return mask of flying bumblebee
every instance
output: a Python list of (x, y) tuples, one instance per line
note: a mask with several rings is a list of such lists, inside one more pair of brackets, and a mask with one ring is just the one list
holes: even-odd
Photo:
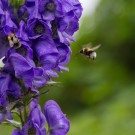
[(95, 60), (95, 59), (97, 55), (95, 51), (102, 45), (98, 45), (94, 47), (90, 47), (92, 46), (89, 44), (87, 45), (85, 46), (87, 47), (83, 47), (80, 51), (80, 53), (88, 57), (89, 57), (89, 59)]
[(8, 39), (10, 47), (20, 48), (21, 46), (21, 44), (18, 39), (15, 35), (16, 34), (10, 34), (12, 35), (8, 36)]

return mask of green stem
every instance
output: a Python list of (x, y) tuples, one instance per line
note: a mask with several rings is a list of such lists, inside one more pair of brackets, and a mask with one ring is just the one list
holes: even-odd
[(0, 124), (4, 124), (12, 126), (16, 128), (21, 129), (21, 124), (19, 122), (12, 120), (8, 120), (6, 119), (5, 121)]
[(47, 126), (47, 130), (48, 128), (47, 133), (46, 135), (49, 135), (50, 129), (48, 124)]
[(22, 113), (20, 109), (20, 115), (21, 125), (24, 126), (24, 121), (22, 117)]
[(24, 104), (24, 123), (28, 122), (27, 121), (27, 113), (26, 104)]

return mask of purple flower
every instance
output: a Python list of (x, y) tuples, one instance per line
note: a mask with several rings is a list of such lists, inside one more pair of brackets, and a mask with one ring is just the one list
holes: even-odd
[(20, 79), (22, 79), (24, 83), (26, 88), (30, 88), (32, 89), (42, 87), (46, 82), (46, 80), (44, 76), (43, 75), (43, 69), (41, 68), (36, 68), (35, 64), (33, 60), (33, 52), (26, 42), (21, 41), (21, 47), (16, 49), (15, 48), (11, 48), (8, 52), (8, 54), (4, 61), (5, 66), (3, 67), (3, 71), (6, 72), (11, 73), (15, 73), (15, 76)]
[[(71, 44), (69, 43), (69, 39), (70, 41), (74, 41), (74, 38), (72, 36), (74, 33), (75, 32), (79, 29), (79, 24), (78, 22), (80, 17), (82, 13), (82, 7), (78, 0), (71, 0), (67, 2), (71, 3), (70, 4), (70, 6), (69, 5), (66, 7), (71, 7), (73, 8), (69, 8), (68, 12), (65, 12), (63, 16), (61, 17), (59, 17), (55, 18), (55, 19), (52, 23), (53, 39), (56, 40), (60, 40), (58, 41), (67, 45)], [(63, 3), (63, 7), (66, 2), (67, 1), (64, 1), (65, 3)]]
[[(1, 0), (0, 3), (0, 7), (4, 12), (8, 11), (11, 15), (14, 19), (14, 10), (12, 6), (10, 5), (9, 0)], [(1, 10), (0, 9), (0, 11), (1, 11)]]
[(27, 123), (23, 126), (22, 130), (18, 131), (20, 130), (14, 130), (13, 134), (11, 135), (46, 135), (45, 122), (45, 117), (41, 111), (40, 105), (37, 103), (37, 99), (36, 99), (32, 101), (30, 105), (30, 115), (29, 115)]
[(8, 74), (1, 73), (0, 76), (0, 100), (1, 98), (0, 102), (4, 107), (6, 104), (6, 102), (12, 102), (19, 98), (21, 95), (21, 91), (22, 91), (20, 86), (18, 85), (14, 77), (15, 76), (12, 76)]
[(55, 0), (41, 0), (41, 1), (38, 8), (39, 8), (39, 11), (45, 20), (50, 20), (48, 21), (54, 20), (55, 16), (62, 16), (63, 12), (62, 11), (62, 4), (57, 0), (53, 1)]
[(79, 28), (78, 18), (76, 17), (74, 12), (72, 11), (70, 12), (69, 12), (62, 18), (57, 19), (54, 21), (53, 22), (52, 28), (53, 34), (53, 36), (54, 40), (58, 40), (58, 41), (67, 45), (69, 45), (69, 41), (74, 41), (74, 38), (72, 36)]
[(44, 74), (44, 70), (42, 68), (38, 67), (39, 68), (34, 68), (34, 78), (32, 83), (34, 88), (39, 88), (43, 87), (46, 83), (46, 76)]
[(28, 7), (33, 7), (35, 4), (35, 0), (25, 0), (25, 5)]
[(58, 62), (57, 64), (58, 58), (59, 56), (58, 51), (55, 44), (52, 39), (46, 37), (45, 39), (41, 39), (36, 41), (33, 43), (34, 53), (36, 54), (38, 61), (39, 59), (39, 64), (42, 68), (43, 67), (44, 70), (48, 70), (53, 69), (56, 67), (57, 67)]
[(12, 19), (12, 13), (11, 15), (10, 11), (5, 11), (3, 15), (1, 17), (0, 24), (1, 22), (1, 27), (7, 36), (14, 32), (17, 27), (15, 23)]
[(22, 91), (20, 86), (17, 83), (14, 77), (8, 74), (1, 73), (0, 76), (0, 123), (4, 118), (6, 115), (7, 119), (12, 119), (12, 117), (10, 111), (12, 110), (7, 110), (7, 108), (8, 104), (9, 104), (16, 101), (16, 99), (17, 101), (19, 97), (20, 99), (21, 93)]
[(33, 13), (35, 6), (35, 1), (37, 0), (25, 0), (25, 6), (24, 4), (25, 8), (26, 9), (27, 9), (28, 14), (29, 14)]
[(1, 2), (0, 4), (0, 19), (3, 19), (1, 18), (3, 14), (4, 16), (4, 12), (1, 7)]
[(9, 6), (9, 1), (7, 0), (1, 0), (1, 6), (3, 9), (4, 10), (8, 10), (8, 8), (10, 5)]
[(34, 76), (33, 68), (27, 60), (21, 55), (17, 53), (12, 53), (9, 58), (9, 60), (11, 64), (12, 65), (15, 72), (15, 76), (18, 78), (22, 79), (24, 83), (26, 88), (32, 87), (32, 83)]
[(70, 123), (66, 117), (65, 113), (64, 115), (63, 113), (58, 105), (55, 101), (51, 100), (50, 100), (48, 101), (47, 101), (44, 108), (44, 112), (49, 128), (49, 135), (66, 135), (69, 130), (70, 126)]
[(0, 30), (0, 58), (2, 58), (6, 53), (10, 47), (9, 44), (8, 39), (5, 34), (3, 30)]
[(32, 14), (35, 9), (35, 0), (25, 0), (25, 4), (23, 6), (19, 7), (18, 11), (17, 14), (18, 12), (18, 17), (23, 20), (27, 21), (28, 18), (31, 14), (31, 12)]
[(65, 65), (69, 62), (71, 53), (71, 51), (70, 47), (61, 43), (60, 42), (57, 46), (57, 48), (59, 53), (59, 57), (58, 64), (59, 62), (57, 69), (59, 71), (63, 70), (61, 69), (66, 69), (67, 70), (65, 67)]
[(69, 0), (70, 4), (71, 2), (74, 7), (74, 11), (75, 15), (78, 19), (81, 17), (83, 8), (82, 7), (80, 2), (78, 1), (80, 0)]
[(21, 28), (19, 29), (18, 30), (15, 35), (16, 35), (16, 36), (19, 40), (29, 42), (29, 47), (30, 45), (30, 44), (28, 36), (26, 32), (26, 25), (24, 21), (20, 21), (19, 27)]
[(49, 26), (45, 21), (37, 19), (31, 19), (33, 20), (29, 20), (29, 22), (28, 22), (26, 30), (29, 38), (31, 39), (35, 39), (40, 37), (43, 36), (51, 36), (52, 33), (50, 28), (49, 27)]

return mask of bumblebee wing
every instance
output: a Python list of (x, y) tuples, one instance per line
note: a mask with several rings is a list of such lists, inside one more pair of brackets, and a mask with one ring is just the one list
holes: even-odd
[(88, 43), (88, 44), (83, 45), (83, 48), (92, 48), (92, 43)]
[(97, 50), (101, 45), (101, 44), (98, 45), (92, 48), (93, 51)]

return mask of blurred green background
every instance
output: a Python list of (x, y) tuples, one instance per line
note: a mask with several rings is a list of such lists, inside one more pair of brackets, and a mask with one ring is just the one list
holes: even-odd
[[(71, 44), (72, 51), (73, 51), (70, 63), (67, 65), (70, 69), (68, 73), (64, 71), (62, 74), (59, 74), (59, 78), (53, 79), (62, 83), (57, 86), (46, 87), (49, 91), (46, 95), (42, 96), (40, 102), (43, 106), (46, 100), (51, 99), (56, 100), (61, 107), (64, 113), (66, 113), (71, 122), (71, 127), (70, 131), (67, 135), (135, 135), (135, 68), (135, 5), (135, 1), (133, 0), (128, 1), (124, 0), (101, 0), (97, 7), (95, 11), (90, 15), (85, 16), (82, 23), (79, 31), (76, 36), (76, 42)], [(101, 48), (97, 52), (97, 58), (95, 61), (91, 61), (78, 53), (84, 44), (85, 44), (90, 42), (95, 45), (102, 44)], [(0, 135), (10, 135), (11, 131), (10, 127), (0, 125)]]

